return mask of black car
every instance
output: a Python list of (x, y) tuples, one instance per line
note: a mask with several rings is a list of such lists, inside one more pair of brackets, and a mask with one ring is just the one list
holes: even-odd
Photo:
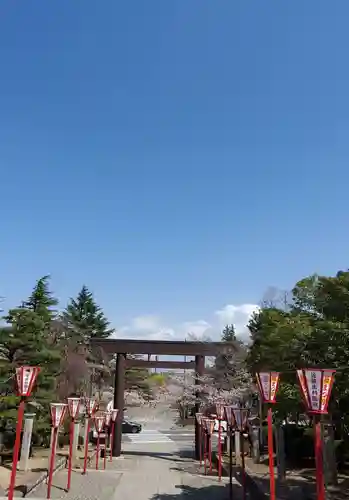
[(131, 421), (124, 419), (122, 423), (122, 433), (133, 433), (133, 434), (141, 432), (142, 428), (141, 424)]
[[(139, 433), (141, 432), (142, 428), (141, 424), (125, 419), (124, 419), (122, 423), (122, 433), (125, 434), (130, 433), (134, 434)], [(96, 444), (97, 440), (97, 436), (98, 436), (96, 431), (95, 429), (90, 431), (90, 442)], [(100, 441), (102, 445), (104, 442), (105, 437), (105, 433), (103, 431), (100, 435)]]

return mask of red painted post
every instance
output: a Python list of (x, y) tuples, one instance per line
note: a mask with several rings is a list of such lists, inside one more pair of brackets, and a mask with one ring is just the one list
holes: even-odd
[(97, 430), (98, 434), (97, 440), (96, 455), (96, 470), (98, 470), (99, 461), (100, 447), (100, 434)]
[(218, 473), (219, 481), (221, 481), (222, 475), (222, 454), (221, 435), (221, 420), (219, 417), (218, 421), (219, 425), (218, 432)]
[(115, 421), (112, 421), (111, 424), (111, 435), (110, 452), (110, 460), (112, 463), (113, 449), (114, 439), (114, 435)]
[(104, 469), (106, 469), (106, 465), (107, 449), (107, 433), (105, 433), (105, 439), (104, 454)]
[(68, 470), (67, 487), (67, 491), (71, 490), (70, 489), (71, 483), (72, 463), (73, 446), (74, 430), (74, 420), (72, 417), (70, 424), (70, 429), (69, 436), (70, 434), (69, 443), (69, 447), (68, 466)]
[(88, 451), (89, 440), (90, 428), (90, 419), (91, 418), (87, 417), (86, 433), (85, 440), (85, 446), (84, 461), (83, 474), (86, 474), (87, 469)]
[(206, 433), (204, 431), (204, 470), (205, 476), (207, 473), (207, 441), (208, 437)]
[(212, 439), (210, 434), (209, 437), (209, 458), (210, 468), (210, 472), (212, 472)]
[(63, 403), (51, 403), (50, 407), (53, 430), (51, 448), (51, 454), (50, 459), (48, 480), (47, 487), (47, 499), (50, 499), (52, 482), (53, 474), (55, 463), (55, 459), (57, 443), (58, 429), (62, 424), (66, 413), (67, 405)]
[(317, 491), (317, 496), (318, 500), (325, 500), (325, 489), (324, 485), (323, 464), (323, 452), (321, 430), (321, 423), (319, 419), (315, 419), (314, 425), (315, 429), (315, 453), (316, 469)]
[(200, 445), (199, 449), (199, 453), (200, 467), (202, 466), (202, 425), (200, 422), (199, 427), (199, 441)]
[(243, 434), (244, 433), (240, 432), (240, 448), (241, 458), (242, 478), (243, 500), (246, 500), (247, 491), (246, 484), (246, 477), (245, 460), (244, 441)]
[(321, 431), (321, 426), (320, 415), (328, 413), (328, 407), (334, 380), (335, 370), (315, 368), (312, 369), (306, 368), (297, 370), (297, 375), (303, 399), (309, 413), (313, 415), (314, 421), (315, 445), (316, 478), (317, 490), (317, 500), (325, 500), (325, 491), (323, 467), (323, 449)]
[(269, 407), (268, 412), (268, 444), (269, 464), (270, 486), (270, 500), (276, 500), (275, 480), (274, 469), (274, 463), (273, 440), (273, 432), (272, 413), (272, 409), (273, 408)]
[(31, 394), (38, 375), (40, 371), (40, 367), (24, 366), (16, 367), (15, 375), (17, 387), (17, 393), (21, 398), (18, 410), (17, 418), (15, 443), (13, 453), (13, 461), (9, 486), (8, 491), (8, 499), (13, 500), (16, 477), (19, 452), (21, 441), (21, 436), (25, 406), (24, 399), (25, 397), (29, 397)]
[(51, 495), (51, 491), (53, 474), (55, 462), (55, 457), (57, 438), (58, 432), (58, 428), (54, 427), (53, 432), (53, 434), (51, 446), (51, 452), (50, 459), (49, 472), (47, 488), (47, 499), (50, 499)]
[(69, 414), (71, 418), (70, 427), (69, 452), (68, 465), (67, 491), (71, 490), (70, 489), (71, 483), (72, 465), (73, 451), (73, 446), (75, 427), (75, 418), (79, 416), (80, 405), (81, 401), (80, 398), (74, 397), (67, 398), (68, 404), (68, 408)]
[(22, 399), (19, 405), (18, 412), (16, 430), (16, 435), (13, 456), (13, 463), (12, 468), (9, 488), (8, 493), (8, 500), (13, 500), (14, 492), (16, 476), (18, 460), (20, 446), (21, 440), (21, 435), (23, 420), (25, 405), (24, 399)]

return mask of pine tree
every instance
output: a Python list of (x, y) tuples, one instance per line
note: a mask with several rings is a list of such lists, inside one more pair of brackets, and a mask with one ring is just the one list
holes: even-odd
[(41, 317), (33, 311), (23, 308), (11, 309), (5, 319), (7, 326), (0, 328), (0, 428), (13, 429), (15, 425), (19, 400), (16, 394), (16, 388), (14, 375), (16, 367), (23, 365), (39, 366), (41, 369), (33, 396), (28, 404), (35, 403), (36, 423), (36, 428), (41, 430), (49, 436), (50, 429), (49, 403), (55, 400), (55, 385), (56, 377), (59, 372), (60, 360), (60, 353), (48, 343), (45, 323)]
[(27, 301), (23, 303), (23, 307), (30, 310), (34, 312), (42, 319), (45, 324), (45, 326), (49, 325), (55, 316), (55, 311), (53, 308), (58, 305), (58, 300), (54, 297), (52, 293), (49, 289), (49, 282), (50, 276), (46, 275), (37, 280), (36, 284), (30, 296)]
[(226, 325), (222, 332), (221, 341), (224, 342), (235, 342), (236, 340), (235, 328), (233, 324), (229, 325)]
[(234, 387), (236, 375), (241, 368), (241, 344), (236, 337), (234, 325), (230, 324), (231, 325), (226, 325), (222, 332), (221, 341), (227, 344), (227, 349), (215, 357), (214, 376), (215, 380), (218, 387), (223, 390), (230, 390)]
[(64, 313), (64, 319), (69, 327), (71, 338), (76, 340), (79, 343), (88, 343), (91, 338), (107, 338), (112, 334), (114, 330), (110, 328), (110, 324), (101, 308), (96, 303), (92, 294), (84, 284), (76, 299), (71, 299)]

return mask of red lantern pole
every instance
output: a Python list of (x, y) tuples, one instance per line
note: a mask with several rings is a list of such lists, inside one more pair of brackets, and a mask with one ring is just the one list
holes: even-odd
[(111, 420), (111, 412), (107, 411), (104, 413), (105, 423), (105, 434), (104, 453), (104, 469), (106, 469), (107, 449), (107, 444), (109, 431)]
[(223, 402), (219, 402), (217, 403), (216, 404), (216, 411), (218, 422), (219, 427), (218, 428), (218, 473), (219, 481), (221, 481), (222, 477), (222, 447), (221, 440), (222, 434), (221, 429), (222, 431), (221, 423), (224, 418), (224, 406)]
[(91, 423), (90, 420), (95, 410), (96, 405), (96, 401), (95, 400), (90, 398), (86, 398), (85, 400), (86, 414), (86, 425), (85, 445), (84, 456), (84, 465), (82, 474), (86, 474), (87, 468), (88, 452), (89, 440), (89, 436), (91, 427)]
[(111, 442), (110, 449), (110, 461), (112, 461), (113, 453), (114, 440), (115, 424), (119, 411), (118, 409), (112, 409), (111, 412)]
[(105, 423), (105, 419), (103, 416), (99, 416), (94, 418), (95, 428), (98, 436), (97, 439), (96, 458), (96, 470), (98, 470), (99, 466), (100, 445), (100, 435), (103, 429), (104, 421)]
[(9, 488), (8, 493), (8, 500), (13, 499), (17, 468), (19, 453), (21, 438), (21, 434), (25, 407), (25, 403), (24, 399), (21, 399), (18, 410), (17, 422), (16, 427), (16, 433), (14, 449), (13, 454), (13, 461), (11, 475)]
[[(280, 376), (279, 372), (261, 372), (256, 374), (257, 382), (262, 401), (266, 403), (272, 404), (276, 403), (276, 396), (278, 388)], [(275, 483), (274, 464), (273, 441), (272, 410), (271, 407), (268, 408), (268, 444), (269, 464), (270, 486), (270, 500), (276, 500), (276, 490)]]
[(318, 500), (325, 500), (324, 474), (323, 473), (323, 452), (321, 432), (321, 424), (320, 420), (315, 418), (314, 420), (315, 436), (315, 457), (317, 476), (317, 492)]
[(326, 369), (303, 369), (297, 370), (297, 374), (302, 395), (309, 414), (314, 415), (315, 450), (316, 473), (317, 491), (317, 500), (325, 500), (325, 492), (323, 466), (323, 446), (321, 432), (321, 424), (319, 416), (328, 413), (328, 404), (330, 399), (334, 378), (335, 371)]
[(243, 432), (246, 430), (248, 423), (249, 408), (235, 407), (231, 407), (231, 411), (232, 415), (231, 421), (234, 423), (236, 428), (239, 432), (240, 443), (241, 465), (242, 472), (241, 475), (242, 479), (243, 495), (243, 499), (245, 500), (247, 491), (246, 488), (246, 481), (245, 458), (243, 435)]
[(87, 468), (88, 450), (88, 445), (90, 430), (90, 419), (91, 418), (87, 417), (86, 422), (87, 423), (86, 428), (86, 438), (84, 454), (84, 461), (83, 474), (86, 474)]
[(207, 419), (206, 423), (207, 423), (208, 444), (209, 461), (210, 469), (209, 469), (212, 474), (212, 434), (214, 430), (215, 421), (211, 419)]
[(204, 468), (204, 473), (206, 476), (207, 472), (207, 419), (203, 417), (201, 420), (201, 422), (203, 426), (203, 450)]
[(275, 483), (274, 467), (274, 463), (273, 440), (273, 426), (272, 413), (272, 409), (270, 406), (268, 409), (268, 415), (267, 419), (268, 423), (268, 447), (269, 463), (270, 485), (270, 498), (275, 500), (276, 496)]
[(51, 491), (53, 474), (55, 462), (56, 446), (57, 442), (58, 430), (59, 427), (63, 422), (66, 411), (67, 405), (62, 403), (51, 403), (51, 416), (52, 420), (53, 432), (51, 447), (51, 452), (50, 459), (48, 480), (47, 487), (47, 499), (51, 499)]
[(71, 419), (70, 426), (69, 452), (68, 461), (68, 466), (67, 491), (71, 490), (70, 489), (71, 483), (72, 465), (73, 445), (74, 436), (75, 418), (78, 416), (80, 407), (80, 398), (76, 398), (70, 397), (68, 400), (68, 408)]
[(100, 446), (100, 434), (101, 433), (97, 432), (98, 436), (97, 439), (96, 456), (96, 470), (98, 470), (99, 466), (99, 462)]
[(227, 420), (227, 431), (229, 428), (229, 500), (232, 500), (233, 496), (233, 462), (232, 458), (233, 436), (233, 429), (235, 425), (235, 420), (234, 415), (232, 411), (232, 406), (226, 406), (224, 407), (226, 422)]
[(16, 378), (18, 394), (21, 398), (21, 400), (18, 408), (15, 443), (13, 453), (13, 460), (10, 481), (8, 492), (8, 500), (13, 500), (17, 469), (18, 460), (21, 440), (21, 436), (23, 421), (25, 406), (25, 402), (24, 398), (30, 396), (40, 370), (41, 369), (37, 367), (23, 366), (16, 369)]

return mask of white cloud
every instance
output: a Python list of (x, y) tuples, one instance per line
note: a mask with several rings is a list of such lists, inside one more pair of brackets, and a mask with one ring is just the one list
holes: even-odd
[(158, 316), (154, 315), (146, 315), (144, 316), (140, 316), (133, 318), (132, 323), (132, 328), (139, 331), (147, 331), (154, 330), (158, 329), (161, 323), (161, 319)]
[(203, 319), (188, 321), (175, 325), (168, 326), (160, 316), (151, 314), (134, 317), (129, 324), (116, 330), (116, 336), (119, 338), (141, 338), (151, 340), (184, 340), (190, 333), (197, 337), (209, 337), (213, 340), (219, 340), (223, 327), (227, 324), (234, 324), (236, 333), (238, 337), (245, 341), (248, 341), (248, 335), (247, 324), (253, 312), (258, 310), (258, 306), (254, 304), (245, 304), (237, 305), (229, 304), (211, 314), (212, 320), (208, 321)]
[(234, 324), (236, 333), (238, 337), (245, 341), (247, 341), (249, 337), (249, 333), (247, 327), (248, 322), (254, 312), (260, 308), (254, 304), (246, 304), (236, 305), (228, 304), (221, 309), (216, 311), (215, 314), (217, 316), (221, 329), (228, 324)]

